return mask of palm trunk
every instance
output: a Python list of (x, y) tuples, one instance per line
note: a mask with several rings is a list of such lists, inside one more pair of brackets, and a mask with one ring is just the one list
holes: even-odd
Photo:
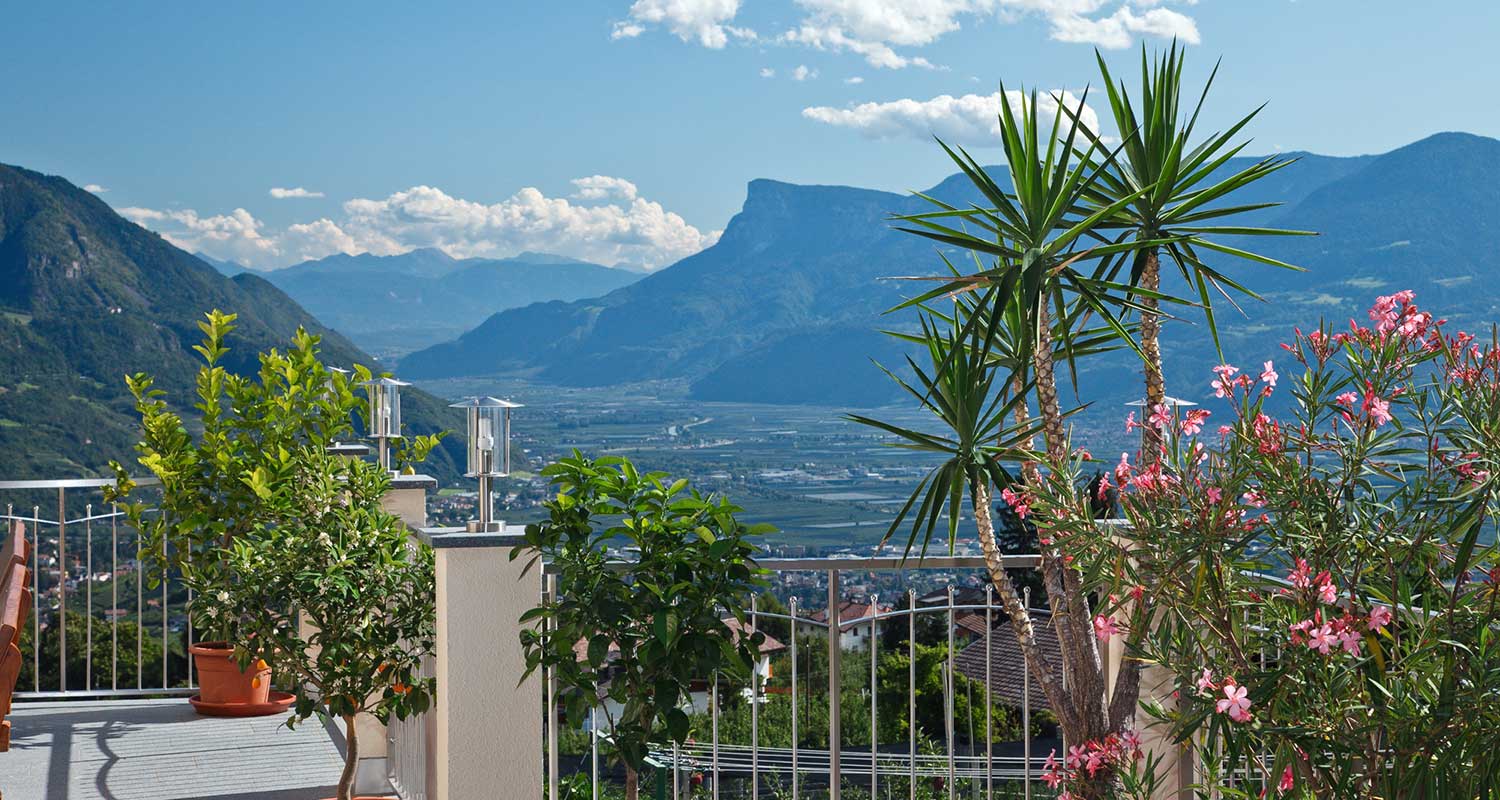
[[(1145, 405), (1142, 409), (1143, 423), (1150, 415), (1154, 407), (1165, 402), (1165, 387), (1159, 338), (1161, 325), (1158, 300), (1153, 295), (1140, 297), (1140, 303), (1148, 310), (1141, 312), (1140, 341), (1144, 365)], [(1149, 424), (1144, 424), (1142, 428), (1142, 447), (1139, 460), (1142, 466), (1151, 466), (1159, 461), (1163, 442), (1161, 431)], [(1154, 293), (1160, 288), (1160, 266), (1157, 248), (1151, 248), (1145, 251), (1145, 261), (1140, 279), (1140, 289)]]
[(632, 767), (626, 764), (625, 769), (625, 781), (624, 792), (625, 800), (638, 800), (639, 784), (639, 777), (637, 771)]
[(1002, 555), (994, 534), (990, 489), (985, 479), (981, 478), (973, 483), (972, 500), (979, 540), (991, 581), (999, 595), (1029, 669), (1036, 675), (1052, 708), (1057, 709), (1060, 722), (1067, 727), (1076, 727), (1079, 721), (1071, 719), (1072, 710), (1060, 681), (1050, 665), (1037, 647), (1033, 624), (1027, 609), (1003, 563)]
[(337, 788), (337, 800), (352, 800), (353, 785), (358, 759), (358, 743), (354, 716), (350, 715), (344, 717), (346, 736), (346, 754), (344, 767)]
[[(1070, 695), (1079, 725), (1073, 730), (1063, 729), (1071, 742), (1080, 742), (1099, 738), (1108, 732), (1109, 721), (1105, 715), (1103, 666), (1093, 634), (1080, 579), (1076, 571), (1064, 564), (1061, 553), (1055, 548), (1043, 548), (1043, 570), (1053, 608), (1053, 624), (1058, 634)], [(1049, 309), (1044, 302), (1039, 308), (1038, 337), (1032, 357), (1047, 460), (1053, 465), (1064, 465), (1068, 456), (1066, 435), (1058, 398)], [(1029, 467), (1028, 481), (1039, 488), (1042, 480), (1039, 468), (1034, 464)]]

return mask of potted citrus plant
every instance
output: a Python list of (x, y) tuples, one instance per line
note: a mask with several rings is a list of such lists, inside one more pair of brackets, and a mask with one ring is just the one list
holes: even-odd
[(266, 501), (281, 512), (282, 523), (257, 536), (238, 538), (221, 551), (226, 569), (234, 576), (219, 604), (225, 613), (242, 621), (234, 663), (246, 669), (267, 659), (291, 676), (295, 701), (288, 727), (314, 716), (337, 721), (346, 734), (345, 762), (338, 784), (338, 800), (351, 800), (360, 749), (355, 718), (366, 713), (385, 723), (427, 710), (433, 697), (435, 678), (421, 676), (422, 659), (433, 652), (435, 640), (434, 556), (430, 548), (412, 541), (402, 520), (381, 508), (391, 474), (374, 463), (337, 457), (311, 447), (295, 457), (291, 479), (272, 486)]
[[(364, 409), (351, 387), (370, 378), (369, 370), (358, 365), (350, 376), (327, 368), (319, 359), (319, 338), (299, 328), (287, 350), (274, 349), (260, 355), (258, 373), (242, 376), (225, 368), (226, 340), (234, 329), (235, 315), (214, 310), (199, 325), (205, 337), (195, 349), (203, 359), (195, 381), (197, 419), (185, 419), (170, 406), (150, 375), (142, 373), (126, 378), (143, 423), (138, 462), (161, 483), (159, 501), (146, 503), (123, 465), (113, 463), (117, 484), (107, 492), (141, 534), (140, 557), (149, 567), (153, 588), (169, 577), (179, 580), (192, 599), (188, 610), (200, 640), (189, 643), (201, 690), (194, 703), (204, 713), (236, 714), (275, 713), (291, 702), (291, 695), (271, 696), (271, 664), (259, 660), (249, 666), (231, 661), (235, 646), (246, 637), (245, 616), (229, 612), (226, 603), (237, 579), (225, 553), (232, 544), (293, 523), (300, 510), (277, 493), (297, 489), (292, 477), (304, 471), (307, 459), (354, 433), (353, 422)], [(423, 439), (414, 449), (430, 448), (432, 436)]]

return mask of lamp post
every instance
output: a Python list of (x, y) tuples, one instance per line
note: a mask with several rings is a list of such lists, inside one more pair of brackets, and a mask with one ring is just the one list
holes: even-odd
[(401, 426), (400, 388), (411, 384), (388, 377), (382, 377), (367, 381), (362, 384), (366, 389), (369, 401), (369, 428), (367, 438), (378, 441), (378, 462), (383, 469), (390, 469), (389, 439), (402, 439)]
[(449, 407), (465, 409), (467, 420), (467, 476), (478, 479), (477, 519), (469, 523), (468, 528), (471, 532), (486, 532), (498, 530), (501, 525), (493, 520), (493, 479), (508, 476), (511, 471), (511, 410), (524, 406), (511, 401), (484, 396), (470, 397)]
[[(336, 402), (338, 380), (341, 375), (346, 382), (351, 374), (349, 369), (331, 366), (327, 368), (329, 375), (326, 383), (325, 392), (325, 397), (331, 402)], [(331, 450), (337, 450), (342, 444), (339, 440), (334, 440), (331, 446)]]

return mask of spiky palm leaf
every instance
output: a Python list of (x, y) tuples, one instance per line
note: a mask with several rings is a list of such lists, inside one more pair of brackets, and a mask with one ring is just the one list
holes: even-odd
[[(1202, 259), (1200, 249), (1294, 271), (1295, 265), (1226, 244), (1218, 237), (1312, 235), (1308, 232), (1228, 224), (1231, 217), (1279, 205), (1275, 203), (1220, 204), (1236, 192), (1294, 163), (1296, 159), (1267, 157), (1222, 178), (1216, 174), (1250, 142), (1230, 143), (1264, 108), (1258, 107), (1224, 130), (1193, 144), (1195, 127), (1218, 69), (1216, 64), (1190, 113), (1182, 114), (1184, 51), (1174, 42), (1169, 50), (1151, 63), (1143, 46), (1139, 103), (1133, 102), (1124, 82), (1115, 80), (1098, 51), (1095, 58), (1107, 91), (1112, 119), (1122, 138), (1116, 159), (1101, 171), (1085, 193), (1089, 209), (1113, 209), (1101, 222), (1098, 240), (1107, 244), (1160, 242), (1106, 257), (1113, 262), (1106, 275), (1113, 281), (1128, 262), (1130, 284), (1138, 287), (1149, 256), (1165, 251), (1200, 304), (1217, 349), (1220, 340), (1212, 301), (1215, 292), (1234, 302), (1227, 289), (1258, 299), (1255, 293)], [(1092, 150), (1081, 154), (1088, 158), (1104, 146), (1100, 134), (1079, 123), (1079, 110), (1063, 105), (1063, 111), (1083, 133)]]
[[(992, 308), (1016, 310), (1020, 324), (1019, 355), (1029, 361), (1033, 342), (1041, 340), (1041, 322), (1047, 315), (1062, 316), (1072, 307), (1081, 320), (1094, 320), (1134, 348), (1121, 317), (1124, 311), (1140, 308), (1140, 296), (1173, 299), (1143, 292), (1111, 279), (1107, 259), (1145, 246), (1166, 244), (1160, 240), (1104, 242), (1083, 249), (1099, 225), (1153, 187), (1142, 187), (1100, 207), (1089, 207), (1089, 200), (1096, 192), (1095, 185), (1115, 162), (1118, 151), (1110, 152), (1075, 123), (1062, 130), (1063, 113), (1055, 116), (1048, 134), (1039, 123), (1036, 92), (1032, 92), (1018, 115), (1009, 103), (1001, 103), (1000, 130), (1014, 190), (1006, 193), (966, 150), (940, 145), (991, 206), (961, 209), (926, 195), (920, 195), (942, 210), (897, 217), (904, 230), (993, 260), (970, 274), (914, 278), (938, 282), (938, 287), (899, 304), (894, 310), (918, 306), (940, 296), (991, 288), (997, 293)], [(1063, 353), (1073, 353), (1073, 327), (1061, 328)]]

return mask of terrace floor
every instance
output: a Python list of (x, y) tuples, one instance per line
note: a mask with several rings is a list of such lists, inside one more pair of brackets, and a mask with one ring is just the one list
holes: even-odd
[(15, 704), (11, 713), (12, 731), (10, 752), (0, 754), (0, 791), (7, 800), (295, 800), (316, 800), (331, 797), (343, 762), (338, 747), (316, 719), (291, 731), (284, 727), (285, 714), (249, 719), (222, 719), (198, 716), (184, 699)]

